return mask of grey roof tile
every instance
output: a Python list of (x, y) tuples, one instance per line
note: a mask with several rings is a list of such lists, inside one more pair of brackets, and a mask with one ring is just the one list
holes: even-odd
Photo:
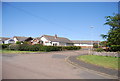
[(43, 37), (44, 37), (48, 40), (54, 42), (61, 42), (68, 43), (72, 43), (72, 41), (71, 41), (67, 38), (62, 37), (58, 37), (47, 35), (43, 35)]
[(29, 38), (32, 38), (30, 37), (23, 37), (19, 36), (15, 36), (12, 38), (17, 38), (18, 41), (25, 41)]

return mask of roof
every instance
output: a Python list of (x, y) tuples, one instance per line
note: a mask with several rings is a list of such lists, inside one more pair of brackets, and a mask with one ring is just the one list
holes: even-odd
[(19, 36), (15, 36), (12, 38), (17, 38), (18, 41), (25, 41), (29, 39), (29, 38), (33, 39), (30, 37), (23, 37)]
[(39, 41), (43, 41), (41, 39), (41, 37), (35, 37), (37, 38), (33, 38), (39, 40)]
[(5, 37), (0, 37), (0, 41), (4, 41), (9, 39), (11, 38)]
[(48, 35), (44, 35), (41, 37), (44, 37), (48, 40), (54, 42), (61, 42), (68, 43), (72, 43), (72, 41), (71, 41), (67, 38), (61, 37), (57, 37)]
[(90, 42), (95, 43), (97, 43), (101, 41), (96, 41), (84, 40), (70, 40), (74, 43), (92, 43)]

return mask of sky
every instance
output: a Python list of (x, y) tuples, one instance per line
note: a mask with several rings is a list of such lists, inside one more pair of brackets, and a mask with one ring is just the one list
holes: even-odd
[(42, 35), (53, 35), (57, 34), (59, 38), (60, 37), (64, 37), (68, 38), (72, 40), (104, 40), (99, 36), (102, 34), (106, 34), (108, 31), (110, 27), (104, 24), (106, 21), (105, 16), (113, 16), (113, 13), (117, 13), (118, 11), (118, 3), (116, 2), (3, 2), (2, 5), (2, 33), (3, 37), (23, 36), (38, 37), (39, 37)]

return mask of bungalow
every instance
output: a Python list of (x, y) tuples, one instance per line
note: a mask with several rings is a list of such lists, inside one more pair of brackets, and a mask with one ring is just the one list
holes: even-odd
[(48, 35), (44, 35), (40, 37), (41, 42), (42, 40), (43, 45), (50, 46), (73, 46), (72, 40), (71, 42), (68, 38), (60, 37), (56, 36), (58, 35), (52, 36)]
[(16, 42), (11, 38), (9, 39), (4, 41), (4, 44), (14, 44)]
[(17, 41), (21, 42), (25, 42), (26, 41), (30, 43), (31, 45), (31, 40), (33, 40), (33, 38), (31, 37), (24, 37), (18, 36), (14, 36), (13, 39), (15, 42), (16, 44)]
[(98, 44), (98, 46), (100, 41), (93, 41), (81, 40), (72, 40), (72, 41), (74, 44), (74, 46), (81, 46), (83, 48), (93, 48), (94, 43), (95, 44)]
[(11, 38), (4, 37), (0, 37), (0, 44), (6, 44), (8, 42), (5, 42)]
[(37, 44), (43, 44), (43, 40), (42, 42), (41, 37), (36, 37), (38, 38), (33, 38), (33, 40), (31, 40), (32, 45)]

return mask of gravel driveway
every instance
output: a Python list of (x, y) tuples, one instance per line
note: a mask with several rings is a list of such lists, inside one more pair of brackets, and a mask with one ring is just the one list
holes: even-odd
[(101, 75), (95, 72), (93, 72), (75, 67), (66, 62), (65, 59), (66, 57), (74, 55), (85, 54), (89, 52), (87, 51), (65, 51), (63, 52), (51, 52), (47, 53), (33, 54), (3, 54), (2, 69), (2, 78), (5, 79), (114, 79), (114, 77)]

